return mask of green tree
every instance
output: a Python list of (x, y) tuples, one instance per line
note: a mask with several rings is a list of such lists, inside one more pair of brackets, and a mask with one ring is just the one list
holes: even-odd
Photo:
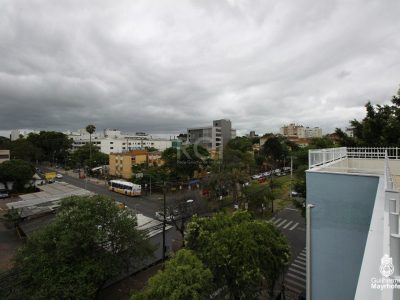
[(5, 186), (7, 182), (13, 182), (13, 190), (17, 192), (19, 191), (23, 191), (25, 186), (32, 178), (35, 172), (34, 168), (29, 162), (22, 160), (17, 159), (13, 160), (6, 161), (0, 164), (0, 180)]
[(232, 215), (218, 214), (210, 218), (195, 217), (189, 224), (185, 235), (187, 248), (193, 250), (206, 266), (212, 271), (215, 281), (220, 288), (226, 287), (231, 299), (256, 299), (265, 280), (272, 295), (275, 284), (289, 261), (290, 252), (287, 240), (271, 223), (254, 219), (249, 213), (240, 211)]
[(96, 128), (94, 125), (90, 124), (86, 126), (86, 130), (89, 134), (89, 159), (91, 162), (92, 158), (92, 146), (91, 137), (94, 132), (95, 132)]
[(164, 270), (159, 272), (149, 280), (148, 286), (144, 292), (133, 296), (133, 300), (151, 300), (156, 299), (181, 300), (194, 299), (192, 300), (208, 299), (213, 289), (213, 277), (211, 271), (203, 265), (199, 258), (190, 250), (182, 249), (176, 253), (176, 254), (171, 260), (166, 263)]
[(209, 153), (205, 148), (200, 145), (189, 145), (180, 149), (172, 148), (167, 148), (162, 154), (162, 158), (164, 161), (164, 168), (168, 169), (172, 176), (181, 177), (192, 177), (195, 171), (203, 169), (210, 164), (210, 157)]
[(41, 131), (39, 134), (35, 133), (30, 133), (26, 139), (38, 148), (40, 149), (43, 155), (41, 159), (49, 161), (53, 163), (60, 163), (64, 162), (72, 145), (72, 139), (68, 138), (68, 136), (60, 132), (48, 131)]
[(35, 145), (26, 139), (19, 139), (12, 142), (11, 141), (10, 148), (10, 155), (12, 159), (20, 159), (25, 160), (31, 162), (36, 162), (42, 159), (43, 155), (43, 151)]
[(227, 147), (233, 150), (238, 150), (242, 152), (252, 151), (252, 144), (253, 146), (252, 140), (246, 137), (236, 137), (236, 138), (229, 140), (228, 144), (227, 142)]
[(121, 208), (111, 199), (98, 195), (94, 196), (73, 197), (64, 199), (54, 221), (42, 229), (37, 231), (18, 252), (16, 256), (14, 270), (19, 273), (16, 285), (17, 299), (94, 299), (100, 288), (109, 280), (132, 267), (140, 266), (145, 258), (152, 254), (152, 249), (141, 232), (136, 229), (136, 217), (127, 209)]
[(365, 105), (366, 111), (366, 116), (361, 121), (355, 120), (349, 121), (353, 131), (354, 138), (347, 138), (341, 134), (342, 132), (337, 130), (339, 141), (341, 145), (353, 145), (369, 147), (399, 147), (400, 143), (400, 89), (397, 94), (392, 97), (390, 105), (374, 105), (369, 102)]
[(91, 168), (101, 165), (105, 165), (109, 163), (109, 157), (107, 154), (100, 152), (100, 148), (97, 146), (91, 146), (90, 144), (86, 144), (80, 147), (71, 154), (71, 160), (75, 165), (82, 166), (86, 165), (87, 166)]
[(270, 187), (266, 185), (254, 184), (255, 185), (250, 185), (246, 187), (243, 189), (243, 193), (247, 202), (249, 203), (249, 208), (255, 211), (260, 209), (263, 213), (267, 207), (269, 207), (274, 198), (274, 194), (272, 192)]

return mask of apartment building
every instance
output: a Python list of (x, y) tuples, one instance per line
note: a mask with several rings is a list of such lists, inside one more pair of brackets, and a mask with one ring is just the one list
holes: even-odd
[[(125, 152), (133, 150), (143, 150), (149, 148), (154, 148), (160, 151), (162, 151), (173, 146), (174, 139), (157, 138), (144, 133), (128, 134), (124, 134), (117, 130), (107, 129), (101, 132), (94, 133), (91, 138), (93, 144), (99, 147), (100, 151), (107, 154)], [(68, 136), (73, 139), (73, 149), (76, 149), (90, 142), (90, 135), (83, 129), (76, 132), (67, 132)]]
[(280, 127), (280, 134), (289, 138), (291, 138), (289, 137), (302, 139), (313, 138), (318, 138), (322, 137), (322, 129), (318, 127), (304, 127), (303, 125), (299, 125), (292, 123), (291, 124)]
[(333, 148), (331, 149), (309, 150), (309, 168), (306, 174), (307, 184), (307, 201), (306, 205), (307, 229), (307, 299), (324, 300), (349, 299), (364, 300), (400, 300), (400, 240), (399, 223), (400, 201), (400, 148)]
[(219, 120), (213, 120), (212, 126), (191, 128), (187, 128), (187, 140), (189, 144), (197, 144), (203, 146), (213, 154), (222, 157), (223, 148), (229, 141), (231, 139), (236, 137), (236, 130), (232, 128), (231, 121), (227, 119), (221, 119)]
[(160, 166), (164, 163), (161, 159), (161, 152), (149, 152), (145, 150), (133, 150), (128, 152), (116, 153), (110, 153), (109, 158), (109, 174), (113, 176), (121, 177), (127, 179), (132, 178), (133, 174), (132, 167), (137, 165), (146, 164), (152, 166)]

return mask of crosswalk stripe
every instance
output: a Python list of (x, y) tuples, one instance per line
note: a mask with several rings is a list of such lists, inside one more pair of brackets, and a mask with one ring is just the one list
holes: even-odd
[(289, 272), (291, 272), (296, 273), (305, 277), (306, 277), (306, 275), (304, 271), (300, 271), (296, 269), (292, 268), (289, 268)]
[(297, 262), (295, 263), (300, 264), (306, 266), (306, 262), (305, 261), (301, 261), (297, 259), (295, 259), (294, 262)]
[(293, 221), (290, 221), (290, 222), (286, 224), (283, 228), (284, 229), (285, 229), (289, 226), (291, 226), (289, 225), (293, 223)]
[(291, 230), (291, 231), (295, 229), (299, 224), (300, 223), (297, 223), (293, 225), (289, 230)]
[(306, 279), (303, 278), (295, 275), (291, 273), (289, 273), (286, 275), (296, 279), (300, 281), (304, 281), (302, 282), (306, 283)]
[(269, 220), (271, 222), (272, 222), (277, 218), (275, 217), (274, 217)]
[(290, 283), (297, 286), (301, 288), (305, 288), (305, 285), (299, 282), (293, 280), (289, 278), (285, 278), (286, 283), (287, 282), (291, 282)]
[(306, 257), (304, 257), (298, 256), (297, 259), (304, 261), (306, 261)]
[(273, 221), (274, 224), (276, 224), (282, 219), (280, 218), (276, 219), (278, 220)]
[(304, 286), (303, 289), (300, 288), (296, 286), (296, 287), (290, 284), (289, 282), (285, 281), (285, 290), (297, 293), (297, 294), (301, 294), (305, 288)]
[(284, 220), (277, 225), (275, 226), (279, 227), (283, 225), (283, 224), (287, 222), (287, 220)]
[(294, 263), (292, 263), (291, 266), (294, 266), (305, 271), (306, 269), (306, 267), (305, 266), (301, 266)]
[(306, 258), (306, 254), (302, 253), (300, 253), (299, 256), (300, 258), (300, 256)]

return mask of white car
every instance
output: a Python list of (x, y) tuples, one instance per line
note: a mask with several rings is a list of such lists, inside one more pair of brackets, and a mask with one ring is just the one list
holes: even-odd
[(60, 179), (63, 178), (63, 175), (58, 173), (56, 176), (56, 178)]

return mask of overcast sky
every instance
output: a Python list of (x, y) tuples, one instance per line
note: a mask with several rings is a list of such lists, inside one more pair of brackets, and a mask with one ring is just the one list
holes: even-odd
[(301, 123), (307, 126), (321, 126), (325, 132), (338, 127), (345, 127), (350, 119), (364, 117), (364, 103), (370, 99), (373, 103), (387, 103), (398, 90), (400, 81), (400, 0), (362, 0), (324, 1), (312, 0), (281, 1), (190, 0), (174, 1), (161, 0), (63, 1), (38, 1), (0, 0), (0, 130), (19, 128), (46, 129), (77, 129), (93, 122), (99, 129), (108, 127), (131, 131), (143, 131), (153, 133), (171, 133), (182, 132), (188, 127), (206, 124), (217, 118), (229, 118), (241, 134), (255, 129), (258, 133), (277, 131), (281, 125), (291, 122)]

